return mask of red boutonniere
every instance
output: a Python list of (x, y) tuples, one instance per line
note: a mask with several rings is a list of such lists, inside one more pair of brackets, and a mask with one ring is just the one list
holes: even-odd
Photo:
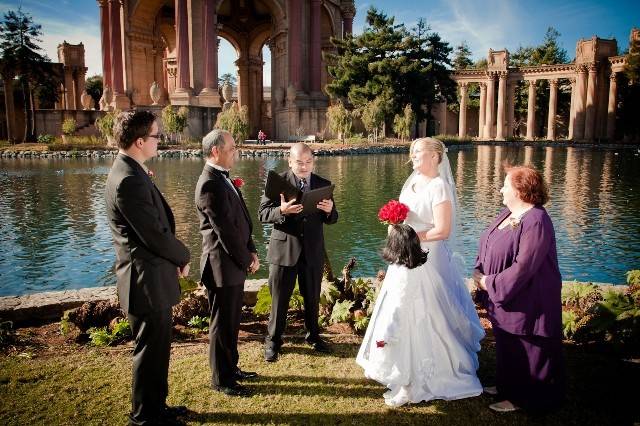
[(238, 189), (240, 189), (245, 183), (243, 179), (239, 177), (235, 177), (232, 181), (233, 185)]
[(148, 176), (152, 179), (155, 178), (155, 173), (150, 169), (149, 168), (147, 172)]
[(397, 224), (405, 220), (408, 214), (409, 210), (408, 206), (396, 200), (391, 200), (380, 208), (378, 215), (379, 220), (384, 224)]
[(376, 347), (378, 348), (382, 348), (384, 347), (386, 343), (384, 341), (380, 340), (381, 341), (376, 341)]

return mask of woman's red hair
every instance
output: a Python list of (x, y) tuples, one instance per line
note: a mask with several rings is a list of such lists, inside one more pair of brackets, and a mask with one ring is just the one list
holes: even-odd
[(510, 177), (511, 183), (518, 193), (519, 197), (522, 201), (536, 205), (545, 205), (549, 199), (547, 186), (540, 172), (529, 166), (506, 166), (505, 171)]

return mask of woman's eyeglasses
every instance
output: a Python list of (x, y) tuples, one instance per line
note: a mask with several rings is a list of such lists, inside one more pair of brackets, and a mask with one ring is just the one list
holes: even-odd
[(159, 134), (151, 134), (146, 137), (150, 138), (154, 138), (158, 140), (164, 139), (163, 138), (164, 136), (165, 135), (157, 133)]

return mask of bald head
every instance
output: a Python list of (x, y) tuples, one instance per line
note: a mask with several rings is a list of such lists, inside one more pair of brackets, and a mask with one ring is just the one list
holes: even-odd
[(294, 174), (299, 178), (309, 179), (310, 175), (313, 170), (313, 153), (310, 147), (304, 143), (296, 143), (290, 147), (289, 165)]

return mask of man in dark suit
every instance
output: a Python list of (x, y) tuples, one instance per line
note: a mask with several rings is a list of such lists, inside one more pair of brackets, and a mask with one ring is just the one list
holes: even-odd
[(151, 179), (144, 162), (157, 155), (158, 125), (154, 114), (148, 111), (122, 112), (117, 118), (113, 131), (120, 149), (107, 178), (105, 193), (107, 213), (116, 252), (116, 270), (118, 295), (121, 308), (127, 315), (135, 341), (133, 354), (132, 409), (129, 418), (131, 425), (156, 424), (174, 424), (176, 416), (186, 413), (186, 407), (170, 407), (166, 405), (172, 324), (172, 306), (180, 301), (179, 277), (188, 275), (189, 251), (183, 243), (176, 238), (174, 217), (168, 204)]
[[(259, 211), (260, 220), (264, 223), (273, 223), (273, 228), (269, 244), (267, 259), (269, 263), (269, 287), (272, 298), (271, 310), (268, 327), (268, 335), (265, 340), (265, 360), (269, 362), (276, 361), (282, 342), (282, 337), (286, 324), (286, 316), (289, 303), (297, 277), (301, 294), (304, 300), (306, 340), (317, 352), (330, 352), (330, 347), (319, 337), (318, 313), (324, 257), (324, 242), (323, 225), (337, 223), (338, 213), (332, 199), (323, 200), (318, 203), (316, 212), (302, 216), (302, 205), (296, 203), (295, 199), (286, 201), (281, 193), (280, 201), (270, 200), (263, 194)], [(305, 143), (297, 143), (291, 147), (289, 159), (290, 169), (280, 175), (302, 191), (328, 186), (331, 182), (313, 173), (314, 158), (311, 150)]]
[(237, 345), (243, 297), (244, 284), (247, 273), (254, 273), (260, 268), (257, 253), (252, 237), (252, 222), (240, 189), (241, 185), (238, 180), (231, 181), (228, 174), (235, 161), (236, 148), (232, 135), (228, 132), (216, 129), (205, 136), (202, 142), (203, 154), (207, 160), (195, 190), (195, 199), (202, 237), (202, 253), (200, 266), (201, 282), (207, 287), (210, 310), (209, 345), (209, 361), (212, 373), (212, 388), (228, 395), (243, 396), (249, 393), (247, 388), (237, 381), (255, 377), (257, 373), (241, 371), (238, 367), (238, 354)]

